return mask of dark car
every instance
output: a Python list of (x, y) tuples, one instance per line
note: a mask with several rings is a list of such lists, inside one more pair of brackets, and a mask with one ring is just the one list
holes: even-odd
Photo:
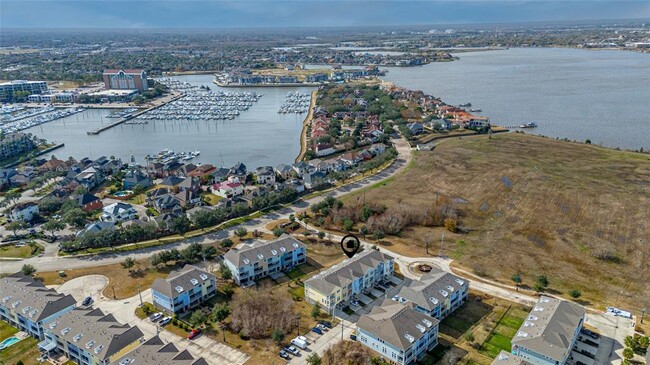
[(84, 306), (88, 306), (92, 304), (93, 303), (93, 299), (89, 296), (87, 297), (82, 301), (82, 305)]
[(324, 332), (320, 329), (316, 327), (315, 327), (311, 329), (311, 331), (320, 335), (324, 334), (322, 333)]
[(357, 340), (357, 336), (353, 334), (350, 335), (350, 340), (356, 341)]
[(286, 351), (282, 350), (279, 352), (279, 356), (282, 358), (289, 360), (290, 358), (289, 354)]
[(201, 334), (201, 330), (199, 329), (195, 329), (190, 332), (190, 333), (187, 337), (189, 340), (193, 339), (197, 337)]
[(330, 329), (332, 328), (332, 326), (331, 322), (327, 321), (319, 321), (319, 323)]

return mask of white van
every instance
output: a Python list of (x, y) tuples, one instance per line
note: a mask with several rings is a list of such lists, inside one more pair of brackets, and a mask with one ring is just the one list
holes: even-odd
[(305, 349), (307, 348), (307, 342), (299, 338), (294, 338), (296, 339), (291, 340), (291, 344), (292, 344), (304, 350)]

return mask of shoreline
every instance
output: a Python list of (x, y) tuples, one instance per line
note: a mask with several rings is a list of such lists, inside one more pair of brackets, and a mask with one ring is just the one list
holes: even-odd
[(243, 85), (237, 84), (227, 84), (221, 83), (216, 80), (212, 80), (213, 83), (220, 87), (229, 88), (233, 88), (256, 87), (314, 87), (319, 86), (325, 83), (306, 83), (308, 82), (300, 83), (285, 83), (279, 84), (281, 83), (265, 84), (247, 84)]
[(307, 151), (307, 129), (313, 116), (313, 112), (315, 105), (317, 97), (318, 90), (314, 90), (311, 94), (310, 107), (307, 116), (303, 122), (303, 126), (301, 132), (300, 139), (301, 149), (299, 155), (296, 157), (295, 162), (298, 162), (302, 160)]

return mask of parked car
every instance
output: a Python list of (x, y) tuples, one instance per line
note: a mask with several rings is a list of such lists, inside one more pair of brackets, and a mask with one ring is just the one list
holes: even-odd
[(330, 329), (332, 328), (332, 326), (331, 322), (322, 320), (323, 321), (319, 321), (319, 324), (321, 324), (327, 328)]
[(391, 299), (394, 301), (399, 301), (399, 297), (400, 298), (398, 295), (394, 295)]
[(294, 355), (294, 356), (298, 356), (300, 353), (298, 349), (296, 347), (292, 346), (288, 346), (284, 348), (284, 352), (285, 351)]
[[(305, 339), (304, 336), (300, 336), (292, 340), (291, 339), (291, 344), (292, 344), (304, 350), (305, 349), (307, 348), (307, 342), (306, 337)], [(303, 337), (302, 340), (300, 337)]]
[(286, 351), (282, 350), (279, 352), (279, 356), (282, 358), (289, 360), (290, 358), (290, 357)]
[(162, 312), (159, 312), (155, 313), (150, 316), (150, 320), (153, 322), (154, 322), (160, 319), (163, 315), (163, 313)]
[(317, 334), (322, 335), (323, 333), (323, 331), (316, 327), (315, 327), (311, 329), (311, 331)]
[(83, 307), (84, 306), (88, 306), (92, 304), (93, 302), (93, 301), (92, 297), (89, 296), (85, 298), (84, 299), (82, 302)]
[(327, 327), (320, 323), (316, 325), (317, 328), (323, 331), (327, 331), (328, 330)]
[(359, 307), (360, 305), (360, 303), (359, 302), (355, 300), (352, 300), (350, 301), (351, 305), (352, 305), (356, 307)]
[(350, 340), (356, 341), (357, 340), (357, 336), (353, 334), (352, 334), (349, 336)]
[(158, 323), (162, 326), (166, 325), (171, 322), (172, 318), (171, 316), (166, 316), (168, 317), (165, 317)]
[(202, 332), (201, 329), (193, 329), (187, 337), (187, 338), (191, 340), (199, 336), (201, 333)]

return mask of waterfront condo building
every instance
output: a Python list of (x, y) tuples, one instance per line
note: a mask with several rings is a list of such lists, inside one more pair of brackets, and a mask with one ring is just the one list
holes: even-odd
[(127, 324), (119, 323), (112, 314), (105, 314), (101, 310), (90, 307), (77, 308), (61, 316), (47, 326), (44, 340), (38, 346), (42, 352), (49, 353), (51, 357), (62, 354), (78, 365), (108, 365), (140, 345), (140, 341), (145, 334), (137, 327), (132, 327)]
[(304, 282), (306, 300), (311, 304), (316, 303), (330, 312), (340, 303), (351, 299), (353, 295), (360, 294), (376, 285), (379, 281), (390, 281), (394, 274), (394, 258), (375, 249), (368, 249), (358, 253), (352, 259), (347, 259), (316, 275)]
[(511, 352), (526, 361), (536, 365), (562, 365), (566, 363), (582, 328), (586, 310), (578, 304), (545, 296), (542, 296), (533, 308), (511, 341), (512, 345)]
[(146, 72), (142, 69), (127, 69), (123, 70), (113, 69), (103, 71), (103, 80), (106, 89), (121, 90), (135, 90), (144, 91), (148, 89), (147, 77)]
[(42, 282), (34, 279), (19, 272), (0, 279), (0, 319), (38, 339), (43, 339), (45, 335), (45, 330), (49, 324), (75, 307), (76, 302), (71, 295), (58, 294), (56, 290), (45, 287)]
[(438, 330), (439, 320), (415, 310), (413, 303), (399, 303), (386, 299), (381, 306), (375, 306), (369, 314), (362, 315), (357, 323), (357, 338), (360, 343), (378, 353), (395, 364), (405, 365), (414, 364), (438, 344)]
[(151, 286), (154, 305), (158, 308), (170, 313), (180, 313), (185, 312), (195, 307), (216, 295), (217, 287), (216, 276), (204, 270), (192, 265), (186, 265), (179, 271), (173, 271), (164, 279), (157, 279)]
[(255, 242), (250, 245), (246, 244), (238, 249), (231, 249), (224, 256), (224, 263), (230, 269), (234, 281), (241, 286), (247, 286), (252, 284), (257, 280), (281, 272), (286, 272), (297, 266), (306, 262), (306, 247), (303, 243), (291, 236), (284, 235), (279, 238), (267, 243), (259, 242)]
[(468, 300), (469, 283), (466, 281), (450, 273), (444, 272), (438, 272), (424, 275), (418, 280), (405, 279), (404, 284), (394, 299), (400, 302), (412, 302), (415, 306), (416, 310), (441, 320), (457, 309)]
[(47, 82), (43, 81), (33, 81), (15, 80), (8, 82), (0, 83), (0, 101), (5, 102), (14, 100), (14, 96), (18, 93), (25, 95), (26, 97), (33, 94), (45, 94), (48, 90)]
[(165, 344), (161, 338), (156, 335), (145, 342), (140, 346), (128, 353), (112, 362), (111, 365), (147, 365), (151, 364), (158, 365), (209, 365), (204, 358), (194, 358), (186, 349), (181, 351), (172, 343)]

